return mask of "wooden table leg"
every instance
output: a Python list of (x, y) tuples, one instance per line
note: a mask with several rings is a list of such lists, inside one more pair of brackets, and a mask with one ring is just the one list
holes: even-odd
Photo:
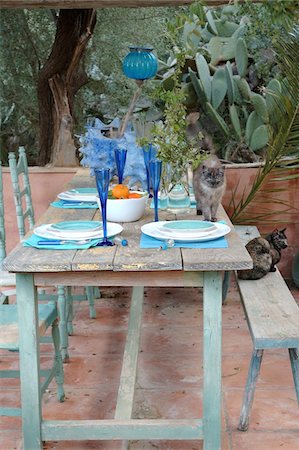
[(40, 384), (39, 361), (38, 311), (37, 310), (37, 291), (33, 281), (33, 276), (30, 274), (16, 274), (16, 291), (18, 308), (19, 326), (19, 345), (21, 396), (22, 418), (23, 442), (23, 450), (42, 450), (41, 429), (41, 401)]
[(221, 347), (222, 327), (221, 323), (222, 317), (222, 279), (221, 272), (204, 272), (204, 279), (203, 297), (204, 307), (204, 353), (203, 357), (204, 361), (203, 409), (204, 446), (204, 450), (217, 450), (221, 449)]

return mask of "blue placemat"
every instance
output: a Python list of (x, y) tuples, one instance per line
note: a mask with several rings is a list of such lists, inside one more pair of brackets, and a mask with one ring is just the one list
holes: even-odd
[(51, 203), (51, 206), (58, 208), (69, 209), (69, 208), (74, 209), (86, 209), (90, 208), (94, 209), (98, 208), (98, 206), (96, 202), (76, 202), (60, 200)]
[[(208, 241), (196, 242), (175, 242), (174, 247), (179, 248), (228, 248), (228, 243), (224, 236), (223, 237)], [(149, 236), (142, 233), (140, 241), (140, 248), (159, 248), (165, 245), (165, 240), (160, 240)]]
[[(56, 244), (58, 245), (52, 244), (53, 240), (40, 237), (33, 234), (28, 238), (21, 243), (25, 247), (32, 247), (40, 249), (63, 250), (83, 249), (87, 249), (95, 246), (102, 241), (102, 238), (97, 239), (93, 239), (84, 244), (78, 244), (78, 242), (72, 241), (66, 242), (62, 244)], [(44, 244), (40, 245), (38, 241), (49, 241), (49, 244)]]

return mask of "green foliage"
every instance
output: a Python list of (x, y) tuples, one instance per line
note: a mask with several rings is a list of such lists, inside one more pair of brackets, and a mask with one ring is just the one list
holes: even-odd
[[(264, 182), (273, 169), (278, 166), (282, 168), (292, 167), (293, 168), (299, 167), (299, 95), (298, 72), (299, 48), (299, 27), (297, 27), (285, 37), (282, 37), (276, 47), (278, 63), (285, 77), (282, 91), (274, 94), (273, 113), (277, 118), (267, 147), (267, 151), (264, 165), (260, 168), (248, 195), (243, 195), (238, 203), (234, 202), (234, 211), (231, 220), (236, 223), (241, 221), (245, 214), (247, 208), (260, 190)], [(291, 178), (298, 178), (299, 174), (293, 174)], [(282, 182), (291, 177), (281, 177)], [(290, 157), (292, 157), (292, 163), (290, 167)], [(275, 197), (273, 201), (275, 204)]]
[(152, 138), (139, 140), (139, 144), (143, 146), (150, 142), (157, 148), (157, 158), (161, 159), (164, 163), (164, 174), (162, 178), (166, 178), (167, 164), (170, 164), (171, 170), (170, 189), (178, 182), (180, 182), (185, 174), (188, 166), (192, 163), (197, 165), (201, 162), (202, 156), (194, 146), (187, 138), (186, 131), (187, 127), (186, 108), (184, 104), (185, 96), (180, 83), (181, 69), (184, 65), (185, 61), (183, 54), (179, 53), (177, 55), (178, 65), (173, 77), (174, 87), (172, 90), (167, 90), (162, 87), (158, 88), (154, 94), (154, 98), (164, 101), (164, 116), (163, 120), (155, 124), (152, 130)]
[(1, 61), (0, 70), (0, 90), (1, 98), (0, 121), (0, 134), (1, 159), (7, 162), (7, 154), (10, 149), (9, 142), (14, 141), (16, 145), (27, 145), (27, 155), (30, 165), (34, 160), (36, 155), (38, 124), (38, 111), (36, 85), (39, 70), (47, 57), (51, 47), (51, 43), (54, 39), (55, 27), (53, 19), (46, 10), (1, 10), (0, 19), (0, 57)]

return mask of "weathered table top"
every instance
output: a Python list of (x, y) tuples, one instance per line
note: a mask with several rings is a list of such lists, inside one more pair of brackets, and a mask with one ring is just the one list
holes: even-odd
[[(163, 251), (156, 249), (140, 249), (139, 245), (140, 239), (140, 229), (143, 224), (153, 221), (154, 214), (152, 209), (148, 208), (144, 217), (137, 222), (123, 224), (122, 237), (128, 240), (128, 246), (124, 247), (118, 245), (111, 247), (97, 247), (86, 250), (46, 250), (24, 247), (20, 244), (10, 253), (4, 262), (4, 268), (11, 272), (31, 273), (88, 272), (100, 271), (127, 272), (136, 271), (140, 272), (157, 271), (222, 271), (251, 268), (252, 261), (243, 244), (234, 229), (226, 237), (228, 244), (228, 248), (222, 249), (206, 249), (190, 248), (186, 249), (172, 248)], [(55, 208), (50, 206), (46, 212), (36, 224), (49, 223), (68, 220), (100, 220), (99, 210), (89, 209), (65, 209)], [(80, 169), (66, 188), (95, 186), (94, 178), (89, 176), (89, 171), (85, 169)], [(174, 220), (174, 214), (159, 210), (159, 220)], [(218, 214), (218, 218), (226, 220), (227, 224), (232, 225), (222, 207)], [(191, 209), (188, 218), (196, 217), (196, 211)], [(186, 218), (186, 213), (184, 217), (176, 216), (176, 218)]]

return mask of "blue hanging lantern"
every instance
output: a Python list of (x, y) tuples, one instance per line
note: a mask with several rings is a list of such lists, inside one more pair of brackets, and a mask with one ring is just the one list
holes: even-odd
[(154, 77), (157, 72), (158, 68), (158, 63), (156, 57), (152, 51), (154, 49), (147, 47), (129, 47), (130, 51), (124, 59), (123, 64), (123, 71), (125, 75), (129, 78), (142, 81)]

